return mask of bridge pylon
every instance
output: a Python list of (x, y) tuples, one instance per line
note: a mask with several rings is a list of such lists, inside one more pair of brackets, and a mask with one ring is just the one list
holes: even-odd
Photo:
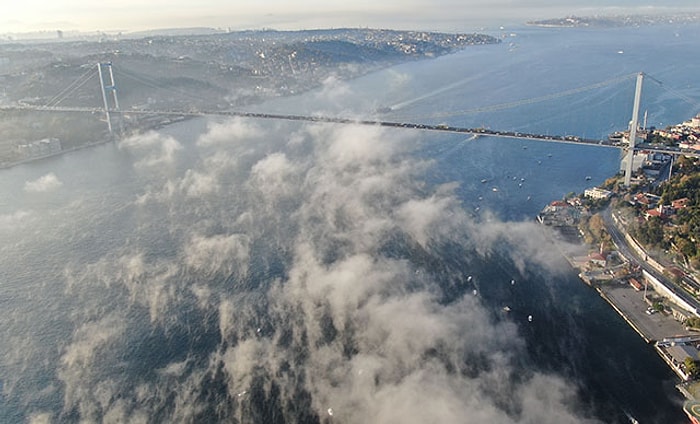
[[(110, 111), (120, 111), (116, 86), (111, 62), (99, 62), (97, 66), (103, 101), (103, 106), (108, 129), (110, 136), (113, 136), (113, 128), (111, 115)], [(111, 93), (113, 107), (110, 108), (108, 91)], [(108, 82), (105, 78), (108, 77)]]
[(632, 119), (630, 123), (630, 127), (628, 149), (626, 157), (626, 162), (624, 184), (628, 188), (631, 183), (631, 178), (633, 167), (635, 149), (637, 128), (638, 128), (638, 121), (641, 98), (642, 87), (644, 74), (640, 72), (637, 76), (634, 102), (632, 115)]

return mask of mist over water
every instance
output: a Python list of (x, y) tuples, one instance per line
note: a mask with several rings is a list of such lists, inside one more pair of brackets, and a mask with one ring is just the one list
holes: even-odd
[[(195, 120), (91, 149), (2, 171), (0, 210), (0, 304), (4, 313), (0, 321), (0, 421), (13, 422), (458, 422), (624, 422), (626, 410), (643, 422), (678, 422), (681, 416), (673, 376), (657, 356), (590, 290), (579, 282), (545, 233), (530, 219), (547, 201), (586, 187), (585, 175), (599, 182), (617, 170), (617, 152), (605, 149), (424, 133), (355, 126), (316, 125), (236, 119), (232, 120)], [(620, 48), (630, 53), (653, 37), (686, 40), (663, 48), (678, 57), (691, 41), (659, 28), (617, 32), (616, 43), (581, 32), (524, 31), (518, 49), (480, 47), (453, 56), (393, 68), (350, 83), (330, 80), (317, 92), (264, 105), (260, 109), (363, 114), (381, 105), (406, 104), (394, 115), (470, 108), (474, 98), (495, 103), (514, 98), (572, 87), (553, 77), (565, 74), (579, 86), (639, 70), (644, 54), (604, 67)], [(433, 119), (472, 126), (559, 132), (603, 134), (631, 109), (632, 90), (610, 90), (500, 115)], [(686, 119), (676, 103), (658, 98), (648, 101), (655, 122)], [(676, 83), (686, 81), (685, 71), (657, 70)], [(461, 83), (469, 72), (481, 84)], [(575, 55), (562, 54), (573, 45)]]

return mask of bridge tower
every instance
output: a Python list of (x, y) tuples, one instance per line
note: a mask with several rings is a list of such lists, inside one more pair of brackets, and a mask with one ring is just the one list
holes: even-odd
[[(99, 62), (97, 65), (98, 72), (101, 88), (105, 116), (110, 136), (113, 136), (113, 128), (110, 110), (119, 111), (120, 110), (118, 100), (116, 87), (111, 62)], [(112, 95), (113, 109), (110, 109), (108, 90)], [(106, 73), (110, 81), (106, 81), (106, 74)]]
[(629, 137), (628, 149), (626, 157), (626, 165), (624, 183), (625, 187), (629, 187), (631, 183), (631, 176), (632, 172), (636, 140), (636, 136), (638, 125), (638, 119), (641, 97), (642, 86), (644, 74), (640, 72), (637, 76), (635, 94)]

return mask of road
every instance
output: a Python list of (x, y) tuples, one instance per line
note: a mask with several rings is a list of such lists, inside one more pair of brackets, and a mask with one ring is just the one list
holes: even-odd
[(609, 206), (602, 214), (605, 223), (606, 229), (621, 254), (629, 260), (637, 262), (641, 266), (643, 270), (647, 272), (653, 276), (667, 288), (694, 307), (696, 311), (700, 311), (700, 302), (666, 277), (649, 264), (646, 257), (642, 258), (628, 243), (625, 236), (615, 224), (612, 218), (612, 211)]

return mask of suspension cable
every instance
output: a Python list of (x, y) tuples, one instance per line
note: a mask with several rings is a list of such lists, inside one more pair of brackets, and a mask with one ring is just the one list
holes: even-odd
[(91, 66), (88, 70), (48, 101), (44, 106), (49, 107), (56, 106), (69, 95), (84, 85), (94, 74), (94, 67)]
[[(610, 85), (631, 79), (638, 74), (635, 73), (609, 79), (605, 81), (585, 86), (537, 97), (492, 105), (488, 106), (464, 110), (445, 112), (427, 115), (412, 115), (408, 118), (436, 118), (458, 116), (477, 113), (498, 111), (508, 109), (519, 106), (531, 104), (555, 99)], [(402, 119), (407, 116), (401, 115)]]

